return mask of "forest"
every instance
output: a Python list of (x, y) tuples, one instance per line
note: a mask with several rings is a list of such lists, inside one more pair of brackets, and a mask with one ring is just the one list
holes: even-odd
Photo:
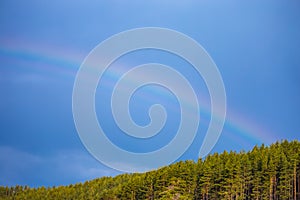
[(247, 152), (243, 151), (239, 152), (232, 151), (212, 154), (203, 159), (198, 159), (198, 161), (181, 161), (168, 166), (163, 167), (156, 170), (143, 173), (124, 174), (113, 177), (104, 177), (82, 183), (72, 184), (67, 186), (45, 187), (33, 188), (18, 185), (13, 187), (0, 186), (0, 199), (28, 199), (33, 200), (38, 199), (95, 200), (93, 199), (110, 200), (119, 199), (130, 200), (147, 199), (152, 200), (156, 199), (175, 200), (183, 199), (206, 200), (218, 200), (222, 199), (227, 200), (261, 200), (265, 199), (272, 200), (300, 200), (300, 141), (287, 141), (285, 140), (268, 146), (263, 145), (254, 147), (251, 151)]

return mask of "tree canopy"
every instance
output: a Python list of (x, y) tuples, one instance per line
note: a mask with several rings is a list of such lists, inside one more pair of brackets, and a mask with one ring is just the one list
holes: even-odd
[(245, 200), (252, 199), (259, 200), (264, 199), (275, 200), (294, 199), (300, 200), (300, 141), (281, 141), (266, 147), (265, 145), (255, 146), (250, 152), (229, 152), (225, 151), (220, 154), (216, 153), (208, 156), (204, 159), (200, 159), (196, 162), (192, 161), (183, 161), (152, 171), (144, 173), (123, 174), (115, 177), (105, 177), (68, 186), (31, 188), (27, 186), (0, 187), (0, 199), (65, 199), (80, 200), (99, 199), (103, 200), (126, 199), (132, 200), (143, 199), (172, 199), (217, 200), (221, 199), (232, 200)]

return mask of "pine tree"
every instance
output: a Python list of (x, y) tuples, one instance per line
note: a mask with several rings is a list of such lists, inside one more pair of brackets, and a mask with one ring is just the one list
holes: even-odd
[(229, 153), (225, 151), (221, 154), (216, 153), (208, 156), (204, 159), (199, 159), (196, 164), (192, 161), (183, 161), (146, 173), (123, 174), (115, 177), (105, 177), (73, 185), (48, 188), (43, 187), (33, 188), (18, 185), (14, 187), (0, 187), (0, 199), (33, 199), (71, 199), (75, 200), (92, 199), (110, 200), (117, 199), (146, 199), (150, 200), (159, 199), (175, 199), (216, 200), (220, 199), (237, 200), (248, 200), (253, 199), (257, 200), (266, 199), (272, 200), (291, 199), (296, 200), (300, 199), (300, 142), (296, 141), (291, 142), (285, 141), (274, 143), (269, 147), (262, 145), (261, 147), (255, 146), (252, 151), (239, 153), (233, 152)]

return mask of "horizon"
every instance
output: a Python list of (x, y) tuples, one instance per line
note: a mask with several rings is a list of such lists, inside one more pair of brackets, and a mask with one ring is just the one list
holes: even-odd
[[(27, 186), (31, 188), (35, 188), (37, 189), (42, 187), (49, 188), (66, 187), (72, 185), (83, 184), (87, 182), (88, 182), (103, 178), (114, 178), (118, 176), (121, 176), (125, 174), (131, 175), (132, 174), (145, 174), (145, 173), (158, 171), (166, 167), (170, 167), (169, 166), (175, 165), (180, 162), (192, 161), (195, 164), (197, 164), (197, 161), (202, 158), (199, 157), (198, 160), (192, 160), (194, 159), (186, 160), (179, 160), (170, 164), (171, 165), (162, 166), (158, 168), (143, 172), (124, 172), (113, 175), (104, 176), (98, 177), (96, 177), (92, 179), (82, 181), (68, 184), (58, 185), (47, 185), (49, 186), (43, 185), (34, 186), (22, 185), (9, 185), (11, 186), (4, 185), (0, 185), (0, 187), (10, 187), (23, 186)], [(242, 150), (242, 149), (238, 151), (226, 150), (225, 150), (221, 152), (216, 152), (208, 154), (207, 156), (213, 156), (216, 154), (221, 155), (225, 153), (225, 152), (229, 154), (231, 152), (239, 154), (242, 153), (248, 153), (252, 151), (255, 147), (258, 147), (259, 148), (263, 146), (266, 148), (270, 147), (270, 146), (278, 143), (281, 144), (281, 143), (286, 141), (290, 143), (293, 142), (300, 142), (299, 140), (290, 140), (292, 141), (284, 140), (280, 140), (282, 141), (277, 141), (269, 145), (262, 144), (253, 146), (253, 148), (247, 151)], [(205, 157), (201, 160), (204, 161), (205, 161), (206, 157)]]

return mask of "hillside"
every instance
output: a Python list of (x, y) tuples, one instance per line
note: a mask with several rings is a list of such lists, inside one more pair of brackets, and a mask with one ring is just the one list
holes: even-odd
[(43, 187), (37, 188), (31, 188), (22, 186), (8, 187), (0, 187), (0, 199), (90, 199), (193, 199), (198, 200), (219, 199), (269, 199), (273, 200), (294, 199), (300, 199), (300, 141), (282, 141), (267, 147), (263, 145), (259, 147), (255, 146), (250, 152), (224, 152), (220, 154), (216, 153), (205, 158), (204, 160), (200, 159), (196, 162), (192, 161), (179, 162), (150, 172), (131, 174), (124, 174), (114, 177), (105, 177), (73, 185), (48, 188)]

